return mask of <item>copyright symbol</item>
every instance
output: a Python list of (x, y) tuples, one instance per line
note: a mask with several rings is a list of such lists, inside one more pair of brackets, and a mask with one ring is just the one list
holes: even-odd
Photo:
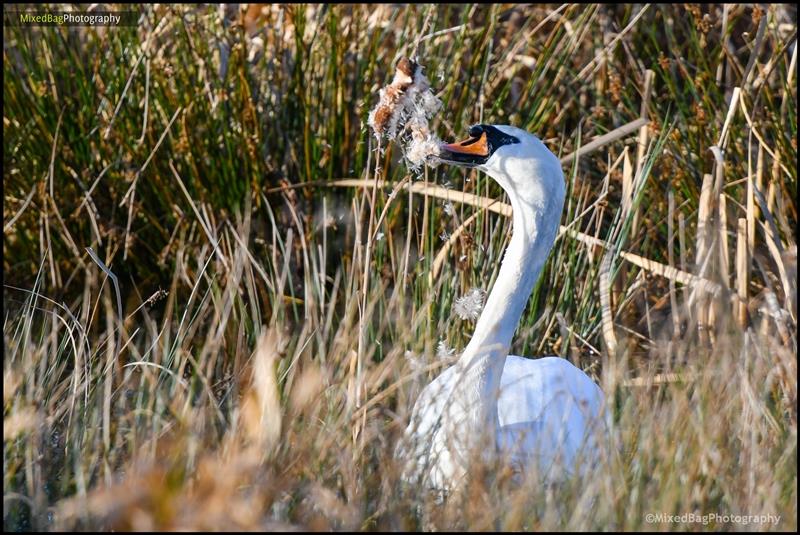
[(655, 519), (655, 515), (651, 513), (647, 513), (649, 514), (646, 514), (645, 519), (647, 523), (653, 523)]

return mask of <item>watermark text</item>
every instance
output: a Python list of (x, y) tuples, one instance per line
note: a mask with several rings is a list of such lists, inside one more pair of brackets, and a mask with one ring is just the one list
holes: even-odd
[(113, 27), (137, 25), (140, 13), (135, 11), (95, 11), (91, 12), (73, 11), (32, 11), (4, 11), (4, 26), (106, 26)]
[(644, 520), (649, 524), (670, 523), (679, 524), (700, 524), (705, 526), (711, 524), (757, 525), (767, 525), (777, 526), (781, 519), (781, 515), (765, 514), (754, 515), (748, 514), (695, 513), (690, 513), (677, 514), (657, 513), (647, 513)]

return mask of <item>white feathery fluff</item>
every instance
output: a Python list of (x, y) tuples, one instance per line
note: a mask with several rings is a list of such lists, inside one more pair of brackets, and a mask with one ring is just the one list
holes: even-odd
[(398, 141), (411, 168), (417, 170), (424, 163), (434, 163), (427, 160), (432, 156), (438, 155), (441, 140), (430, 131), (429, 121), (442, 107), (442, 103), (433, 93), (428, 80), (423, 73), (421, 65), (406, 58), (401, 58), (398, 62), (393, 81), (387, 86), (381, 89), (379, 102), (370, 112), (368, 120), (369, 125), (378, 137), (385, 135), (388, 140)]

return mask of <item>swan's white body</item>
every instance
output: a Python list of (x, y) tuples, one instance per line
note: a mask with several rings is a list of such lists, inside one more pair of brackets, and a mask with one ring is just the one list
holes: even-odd
[(513, 208), (513, 233), (499, 273), (470, 341), (456, 364), (447, 369), (422, 391), (414, 406), (405, 439), (398, 452), (406, 463), (405, 478), (440, 490), (456, 487), (468, 472), (469, 464), (476, 454), (486, 460), (507, 460), (523, 478), (530, 470), (551, 482), (595, 461), (595, 432), (601, 420), (603, 396), (597, 385), (581, 370), (559, 356), (533, 360), (507, 354), (511, 340), (534, 285), (540, 274), (555, 239), (564, 202), (565, 188), (560, 162), (535, 136), (511, 126), (494, 126), (495, 130), (514, 137), (518, 142), (498, 147), (479, 167), (498, 182), (508, 194)]

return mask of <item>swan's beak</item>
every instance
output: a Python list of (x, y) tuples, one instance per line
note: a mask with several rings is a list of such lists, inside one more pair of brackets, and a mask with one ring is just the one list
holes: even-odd
[(439, 145), (440, 153), (437, 157), (441, 162), (468, 167), (473, 167), (484, 164), (492, 154), (486, 132), (476, 132), (477, 136), (471, 136), (465, 140), (455, 143)]

